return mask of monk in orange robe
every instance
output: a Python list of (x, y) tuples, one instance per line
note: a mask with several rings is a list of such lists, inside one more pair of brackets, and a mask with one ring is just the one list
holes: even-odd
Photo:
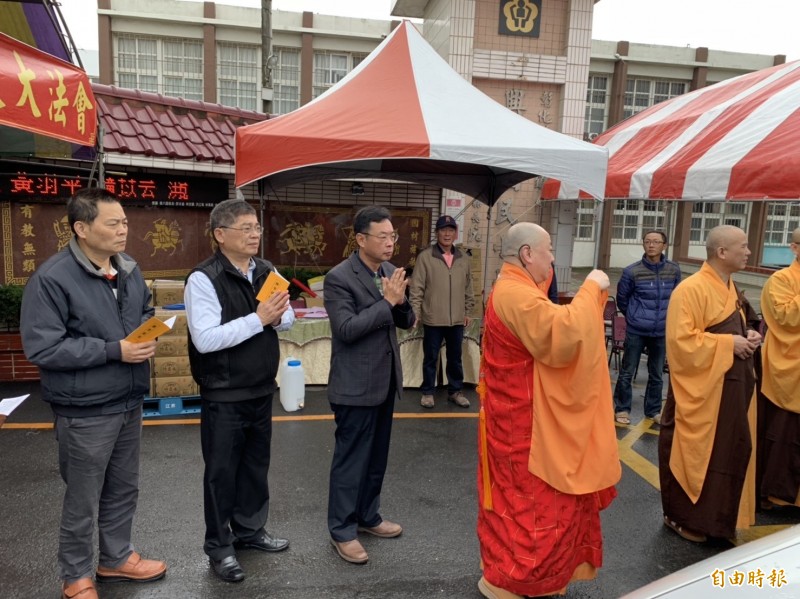
[(600, 513), (616, 495), (615, 485), (621, 477), (605, 343), (603, 309), (607, 300), (608, 278), (602, 271), (592, 270), (569, 306), (553, 305), (539, 285), (547, 279), (553, 259), (549, 234), (534, 223), (517, 223), (510, 228), (502, 242), (503, 265), (487, 306), (479, 395), (481, 399), (478, 479), (479, 497), (478, 533), (484, 574), (477, 587), (486, 598), (503, 599), (564, 593), (569, 582), (594, 578), (603, 561)]
[(767, 281), (762, 289), (761, 307), (767, 330), (762, 350), (761, 408), (759, 426), (762, 436), (758, 439), (762, 447), (762, 478), (760, 484), (760, 497), (770, 504), (787, 505), (800, 505), (800, 450), (797, 443), (800, 438), (800, 227), (793, 231), (790, 247), (795, 257), (790, 266), (774, 273)]
[(753, 525), (755, 516), (755, 461), (754, 456), (756, 408), (753, 356), (762, 338), (755, 330), (748, 330), (743, 310), (744, 296), (738, 293), (730, 275), (745, 268), (750, 253), (745, 232), (735, 226), (723, 225), (709, 231), (706, 245), (707, 259), (699, 271), (686, 279), (672, 294), (667, 312), (666, 344), (670, 375), (670, 385), (663, 413), (659, 441), (659, 467), (664, 523), (687, 540), (704, 543), (708, 537), (734, 538), (736, 529)]

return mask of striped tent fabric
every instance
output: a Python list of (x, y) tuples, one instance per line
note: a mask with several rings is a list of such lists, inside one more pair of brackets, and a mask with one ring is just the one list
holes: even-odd
[[(655, 105), (618, 124), (596, 138), (594, 143), (609, 149), (609, 163), (605, 194), (607, 199), (654, 199), (700, 201), (800, 199), (800, 60), (733, 78)], [(549, 180), (542, 191), (548, 199), (580, 197), (575, 187)]]
[(492, 204), (504, 191), (516, 184), (539, 175), (564, 180), (594, 196), (602, 195), (607, 159), (606, 150), (533, 123), (478, 90), (449, 66), (410, 22), (404, 21), (363, 61), (341, 81), (314, 100), (293, 112), (237, 129), (235, 146), (236, 187), (261, 179), (271, 188), (317, 179), (376, 178), (415, 182), (455, 190)]

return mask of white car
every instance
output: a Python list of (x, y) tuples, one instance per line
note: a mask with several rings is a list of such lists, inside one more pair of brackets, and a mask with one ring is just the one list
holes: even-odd
[(625, 595), (620, 599), (642, 599), (671, 598), (700, 599), (716, 597), (725, 598), (800, 598), (800, 524), (729, 550), (678, 571)]

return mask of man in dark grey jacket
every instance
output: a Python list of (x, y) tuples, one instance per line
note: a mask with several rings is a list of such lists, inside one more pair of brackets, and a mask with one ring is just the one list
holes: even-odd
[(401, 535), (401, 526), (384, 519), (379, 512), (382, 483), (387, 465), (394, 405), (403, 384), (402, 369), (395, 327), (407, 329), (413, 325), (415, 315), (405, 297), (407, 282), (404, 271), (389, 264), (397, 238), (388, 210), (374, 205), (359, 210), (355, 216), (353, 230), (359, 249), (325, 275), (324, 301), (330, 320), (332, 334), (331, 363), (328, 387), (328, 396), (336, 422), (335, 445), (330, 474), (328, 525), (333, 545), (342, 559), (352, 563), (365, 564), (369, 557), (357, 537), (358, 531), (384, 538), (392, 538)]
[(97, 581), (150, 581), (162, 578), (167, 570), (164, 562), (142, 559), (131, 543), (132, 524), (138, 497), (139, 456), (143, 397), (149, 389), (149, 358), (154, 355), (156, 342), (132, 343), (124, 339), (155, 312), (149, 305), (151, 296), (136, 262), (124, 253), (129, 228), (123, 208), (113, 195), (103, 189), (81, 189), (67, 204), (68, 221), (74, 234), (69, 246), (40, 265), (24, 289), (21, 317), (21, 334), (26, 357), (40, 368), (42, 396), (54, 412), (60, 471), (66, 486), (60, 529), (58, 559), (62, 583), (62, 598), (92, 599), (97, 597), (92, 577), (94, 568), (93, 525), (98, 522), (100, 551)]

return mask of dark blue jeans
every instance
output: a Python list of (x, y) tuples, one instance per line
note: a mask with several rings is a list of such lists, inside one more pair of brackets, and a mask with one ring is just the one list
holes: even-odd
[(644, 407), (645, 417), (653, 417), (661, 412), (663, 383), (662, 375), (666, 352), (664, 336), (656, 337), (637, 335), (627, 332), (624, 346), (624, 352), (614, 392), (615, 413), (631, 411), (632, 399), (632, 392), (631, 383), (640, 361), (643, 350), (647, 347), (648, 357), (647, 363), (648, 373), (648, 380), (645, 392)]
[(433, 394), (436, 384), (437, 364), (442, 341), (446, 343), (446, 358), (447, 362), (446, 371), (448, 382), (448, 392), (452, 394), (462, 389), (463, 385), (462, 346), (464, 331), (464, 325), (448, 326), (429, 326), (425, 325), (423, 339), (423, 381), (420, 389), (423, 394)]

